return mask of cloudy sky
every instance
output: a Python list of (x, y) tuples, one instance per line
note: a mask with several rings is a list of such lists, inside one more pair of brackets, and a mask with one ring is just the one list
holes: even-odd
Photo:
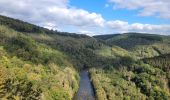
[(81, 33), (90, 35), (109, 34), (127, 32), (144, 32), (170, 35), (170, 0), (0, 0), (0, 14), (19, 19), (38, 25), (51, 29), (55, 29), (61, 31)]

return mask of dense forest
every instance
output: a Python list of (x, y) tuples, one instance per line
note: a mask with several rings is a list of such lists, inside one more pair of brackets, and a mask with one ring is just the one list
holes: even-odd
[(73, 33), (61, 32), (55, 30), (51, 30), (41, 27), (19, 20), (3, 16), (0, 16), (0, 99), (19, 100), (72, 100), (78, 90), (80, 77), (78, 76), (81, 69), (88, 68), (94, 89), (96, 99), (100, 100), (170, 100), (170, 36), (139, 33), (129, 33), (109, 35), (104, 35), (91, 37), (86, 35), (82, 35)]
[(96, 93), (96, 98), (99, 100), (169, 100), (170, 98), (169, 85), (170, 87), (169, 75), (170, 55), (169, 57), (170, 41), (170, 37), (168, 36), (155, 35), (153, 34), (125, 33), (127, 34), (105, 35), (99, 36), (95, 36), (95, 38), (105, 42), (108, 46), (98, 51), (99, 54), (110, 58), (115, 58), (115, 59), (112, 64), (104, 68), (93, 68), (90, 70), (91, 76), (94, 86)]

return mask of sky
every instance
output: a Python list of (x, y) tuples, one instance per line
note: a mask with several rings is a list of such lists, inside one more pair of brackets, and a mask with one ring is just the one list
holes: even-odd
[(47, 28), (60, 31), (76, 33), (82, 34), (86, 34), (91, 36), (96, 35), (110, 34), (130, 32), (137, 32), (148, 33), (159, 34), (170, 35), (170, 0), (0, 0), (0, 14), (3, 15), (14, 18), (21, 19), (21, 20)]

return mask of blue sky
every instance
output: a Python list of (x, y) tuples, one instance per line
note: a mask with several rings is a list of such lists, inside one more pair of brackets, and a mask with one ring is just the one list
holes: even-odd
[(92, 36), (92, 35), (109, 34), (129, 32), (141, 32), (158, 34), (162, 34), (169, 35), (170, 33), (170, 0), (16, 0), (18, 1), (10, 0), (0, 0), (0, 14), (3, 15), (23, 20), (40, 26), (55, 30), (85, 34)]
[[(89, 0), (70, 0), (70, 5), (75, 7), (84, 9), (90, 12), (94, 12), (102, 14), (103, 17), (107, 20), (121, 20), (128, 21), (130, 24), (133, 23), (139, 22), (143, 24), (170, 24), (170, 19), (156, 18), (158, 17), (152, 16), (138, 16), (137, 14), (139, 10), (132, 10), (122, 9), (118, 9), (114, 10), (113, 8), (113, 4), (110, 4), (108, 0), (91, 0), (89, 3)], [(108, 5), (108, 7), (105, 6)]]

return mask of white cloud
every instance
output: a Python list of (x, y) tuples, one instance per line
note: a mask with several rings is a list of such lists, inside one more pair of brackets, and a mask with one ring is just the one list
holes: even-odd
[(170, 30), (170, 25), (159, 25), (147, 24), (135, 23), (129, 24), (128, 22), (124, 21), (117, 20), (115, 21), (109, 21), (107, 22), (107, 26), (113, 30), (117, 31), (118, 32), (141, 32), (154, 33), (165, 34), (169, 34)]
[(170, 19), (170, 0), (110, 0), (111, 3), (113, 3), (114, 9), (120, 9), (120, 8), (124, 9), (135, 10), (139, 10), (139, 14), (137, 15), (144, 16), (154, 16), (163, 18)]
[(47, 23), (49, 22), (45, 23), (44, 23), (43, 27), (44, 25), (44, 27), (49, 29), (52, 30), (58, 30), (57, 26), (55, 24), (51, 23)]
[[(99, 34), (107, 34), (117, 32), (127, 32), (131, 31), (140, 32), (149, 32), (156, 33), (154, 32), (168, 34), (170, 31), (170, 25), (157, 25), (147, 24), (135, 23), (129, 24), (128, 22), (119, 20), (112, 20), (108, 21), (103, 18), (102, 15), (94, 12), (90, 12), (82, 9), (73, 7), (69, 5), (69, 0), (14, 0), (0, 0), (0, 14), (10, 16), (8, 17), (18, 18), (25, 21), (45, 27), (51, 29), (60, 29), (61, 31), (65, 31), (82, 33), (90, 35)], [(167, 10), (169, 7), (169, 3), (164, 3), (169, 1), (167, 0), (163, 0), (160, 2), (152, 2), (156, 0), (130, 0), (128, 3), (127, 0), (110, 0), (110, 1), (115, 3), (115, 7), (117, 8), (121, 8), (136, 9), (143, 8), (140, 13), (140, 15), (152, 15), (156, 13), (161, 13), (160, 17), (165, 17), (169, 18), (170, 16), (170, 15)], [(154, 10), (150, 10), (155, 7), (152, 5), (154, 5), (161, 6), (159, 9)], [(166, 5), (162, 8), (161, 4), (165, 4)], [(143, 2), (148, 2), (146, 3), (141, 3)], [(109, 5), (105, 5), (106, 7)]]
[(42, 24), (42, 22), (46, 22), (54, 24), (56, 24), (56, 26), (63, 25), (84, 26), (82, 27), (89, 26), (103, 26), (104, 22), (104, 20), (100, 14), (92, 13), (89, 12), (82, 9), (78, 9), (74, 8), (68, 6), (68, 0), (16, 0), (15, 2), (12, 0), (1, 0), (0, 3), (0, 14), (6, 15), (12, 17), (18, 18), (37, 24)]
[(128, 30), (128, 22), (117, 20), (113, 21), (108, 21), (106, 24), (109, 28), (117, 30)]
[(88, 13), (90, 12), (81, 9), (69, 8), (64, 8), (52, 7), (54, 8), (50, 8), (48, 9), (50, 14), (55, 17), (54, 18), (56, 21), (57, 19), (56, 23), (61, 24), (69, 25), (82, 26), (82, 27), (87, 26), (102, 26), (104, 25), (104, 21), (105, 21), (100, 14), (92, 13)]

